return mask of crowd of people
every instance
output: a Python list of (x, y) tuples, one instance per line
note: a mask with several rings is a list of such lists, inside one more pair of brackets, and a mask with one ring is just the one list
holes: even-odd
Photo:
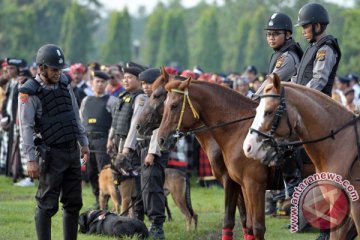
[[(36, 195), (37, 202), (36, 215), (36, 227), (39, 239), (51, 239), (51, 217), (58, 211), (58, 203), (61, 191), (68, 193), (61, 196), (64, 212), (64, 235), (66, 239), (76, 239), (77, 217), (82, 206), (81, 193), (81, 186), (89, 181), (95, 198), (95, 209), (99, 206), (99, 190), (98, 175), (102, 168), (111, 162), (111, 158), (120, 153), (128, 156), (134, 169), (140, 166), (154, 166), (150, 173), (148, 167), (131, 177), (123, 181), (134, 181), (138, 194), (143, 188), (142, 201), (137, 201), (134, 207), (136, 217), (143, 220), (145, 213), (151, 220), (150, 233), (157, 239), (164, 239), (163, 224), (165, 219), (163, 183), (164, 185), (164, 167), (174, 167), (192, 173), (197, 169), (199, 184), (206, 186), (219, 184), (212, 174), (210, 165), (206, 155), (194, 137), (188, 136), (180, 140), (172, 151), (162, 153), (156, 143), (156, 129), (151, 136), (139, 136), (136, 131), (136, 123), (151, 93), (151, 85), (160, 74), (160, 69), (148, 67), (132, 62), (103, 65), (99, 63), (74, 63), (69, 66), (65, 64), (64, 54), (60, 47), (49, 43), (38, 50), (35, 62), (29, 65), (24, 59), (14, 58), (7, 58), (0, 61), (1, 128), (0, 173), (12, 177), (16, 186), (34, 186), (34, 179), (39, 177), (39, 190)], [(183, 70), (170, 66), (164, 69), (170, 74), (190, 77), (197, 81), (207, 81), (230, 88), (250, 98), (255, 94), (260, 94), (267, 74), (277, 73), (282, 81), (289, 81), (316, 89), (328, 95), (354, 113), (359, 113), (360, 93), (359, 77), (354, 71), (344, 76), (335, 75), (341, 58), (341, 52), (336, 38), (325, 33), (329, 20), (326, 9), (320, 4), (311, 3), (303, 6), (299, 13), (298, 24), (303, 30), (303, 34), (309, 45), (304, 52), (296, 41), (292, 38), (293, 24), (289, 16), (283, 13), (275, 13), (271, 15), (264, 29), (268, 45), (275, 51), (270, 58), (268, 71), (260, 74), (255, 66), (249, 64), (241, 71), (235, 71), (227, 74), (205, 71), (199, 66)], [(300, 169), (291, 169), (284, 166), (282, 174), (287, 187), (281, 192), (272, 193), (268, 213), (272, 213), (275, 209), (274, 203), (278, 200), (291, 196), (293, 189), (301, 180)], [(153, 174), (152, 186), (143, 186)], [(304, 152), (299, 151), (300, 159), (306, 157)], [(85, 164), (81, 165), (80, 154)]]

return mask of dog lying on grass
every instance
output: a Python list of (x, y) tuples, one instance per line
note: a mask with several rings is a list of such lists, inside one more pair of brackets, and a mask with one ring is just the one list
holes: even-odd
[(149, 234), (145, 224), (141, 221), (135, 218), (123, 217), (118, 215), (118, 214), (103, 210), (90, 210), (80, 214), (79, 219), (79, 223), (80, 227), (79, 231), (82, 233), (91, 234), (96, 234), (109, 236), (116, 237), (123, 237), (127, 236), (130, 237), (137, 236), (141, 239), (147, 238)]
[[(99, 184), (100, 190), (99, 199), (100, 209), (105, 209), (107, 204), (108, 197), (110, 194), (114, 206), (114, 210), (118, 213), (125, 211), (131, 203), (131, 197), (137, 196), (136, 195), (135, 183), (131, 181), (131, 178), (124, 181), (119, 184), (119, 180), (114, 178), (114, 175), (119, 176), (122, 172), (128, 173), (132, 171), (132, 169), (127, 160), (125, 155), (119, 153), (113, 161), (111, 165), (106, 165), (99, 175)], [(165, 177), (164, 192), (166, 196), (171, 195), (175, 203), (180, 209), (186, 220), (186, 229), (189, 230), (194, 226), (196, 230), (198, 216), (194, 211), (192, 207), (190, 193), (190, 182), (185, 173), (180, 170), (172, 168), (165, 168)], [(166, 208), (169, 220), (171, 220), (171, 212), (167, 205)], [(117, 185), (121, 196), (121, 200), (119, 195), (116, 191), (115, 185)], [(119, 206), (120, 202), (122, 203), (121, 212)], [(132, 209), (131, 208), (130, 215), (131, 215)]]

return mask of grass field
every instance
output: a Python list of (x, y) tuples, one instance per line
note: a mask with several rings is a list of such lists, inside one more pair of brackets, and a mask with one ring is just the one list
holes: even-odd
[[(202, 188), (198, 186), (192, 180), (192, 190), (191, 194), (193, 207), (199, 216), (198, 230), (194, 231), (186, 232), (184, 218), (169, 196), (168, 197), (174, 220), (171, 222), (166, 222), (164, 227), (167, 240), (217, 240), (221, 239), (221, 226), (223, 214), (223, 190), (217, 187), (209, 188)], [(36, 191), (36, 187), (19, 187), (13, 186), (11, 179), (0, 175), (0, 240), (21, 240), (36, 239), (34, 220), (35, 201), (34, 196)], [(300, 233), (292, 234), (286, 229), (289, 219), (280, 219), (272, 217), (266, 217), (266, 239), (280, 240), (285, 239), (299, 239), (307, 240), (316, 238), (317, 233)], [(52, 239), (57, 240), (62, 239), (62, 213), (61, 210), (52, 218)], [(82, 210), (88, 210), (94, 203), (94, 198), (92, 195), (90, 187), (86, 186), (83, 190), (83, 197), (84, 205)], [(107, 237), (79, 234), (78, 239), (83, 240), (106, 239), (112, 239)], [(234, 239), (242, 239), (239, 223), (239, 219), (237, 219), (236, 230)], [(146, 222), (147, 226), (150, 223)]]

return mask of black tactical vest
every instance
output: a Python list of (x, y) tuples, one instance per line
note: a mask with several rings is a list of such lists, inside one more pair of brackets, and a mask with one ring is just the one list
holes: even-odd
[(106, 108), (106, 106), (110, 96), (108, 95), (101, 96), (103, 97), (88, 96), (83, 104), (84, 104), (83, 109), (84, 109), (83, 114), (83, 125), (85, 128), (87, 133), (95, 132), (98, 133), (105, 133), (107, 134), (111, 126), (112, 117), (110, 112)]
[(112, 125), (111, 125), (114, 130), (114, 133), (122, 137), (126, 137), (129, 131), (131, 123), (131, 119), (133, 115), (133, 103), (137, 95), (144, 93), (141, 89), (132, 93), (126, 92), (121, 93), (119, 96), (119, 102), (115, 105), (115, 109), (113, 118)]
[(297, 83), (302, 85), (306, 85), (313, 77), (313, 67), (317, 52), (323, 45), (327, 45), (331, 47), (336, 54), (338, 55), (336, 63), (333, 68), (329, 76), (328, 82), (321, 92), (325, 93), (330, 97), (336, 73), (341, 57), (341, 52), (338, 44), (337, 39), (330, 35), (328, 35), (323, 38), (317, 43), (313, 45), (309, 45), (305, 51), (304, 56), (301, 61), (300, 64), (297, 75), (296, 82)]
[[(272, 73), (275, 67), (277, 61), (280, 56), (284, 53), (288, 51), (293, 53), (298, 56), (299, 59), (301, 59), (303, 55), (303, 52), (299, 44), (292, 39), (290, 39), (284, 42), (286, 43), (278, 50), (273, 53), (270, 60), (269, 68), (268, 73)], [(290, 79), (284, 79), (284, 81), (290, 81)]]
[(35, 119), (35, 132), (40, 132), (43, 140), (48, 146), (56, 145), (62, 143), (73, 141), (77, 139), (77, 135), (79, 131), (76, 121), (75, 114), (73, 110), (71, 95), (67, 87), (69, 84), (68, 80), (65, 75), (62, 74), (57, 89), (48, 89), (42, 88), (40, 84), (36, 80), (32, 79), (27, 80), (18, 91), (20, 92), (38, 96), (42, 105), (42, 115), (40, 119)]

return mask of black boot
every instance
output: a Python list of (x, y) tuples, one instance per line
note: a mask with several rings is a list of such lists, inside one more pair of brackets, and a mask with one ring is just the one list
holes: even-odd
[(35, 215), (36, 233), (37, 231), (38, 240), (51, 240), (51, 217), (47, 215), (45, 211), (42, 210), (37, 207), (36, 210)]
[(273, 201), (283, 200), (287, 198), (287, 197), (291, 198), (294, 191), (294, 188), (302, 181), (300, 168), (301, 160), (297, 160), (299, 159), (289, 156), (289, 158), (285, 160), (285, 161), (282, 167), (282, 172), (283, 178), (286, 184), (285, 185), (285, 189), (281, 190), (281, 192), (275, 196), (274, 197)]
[(265, 214), (268, 215), (274, 215), (276, 212), (276, 201), (273, 200), (273, 198), (277, 191), (273, 190), (269, 191), (266, 191), (265, 198)]
[(149, 237), (155, 240), (165, 240), (165, 234), (164, 236), (163, 226), (161, 225), (156, 225), (152, 224), (149, 231)]
[(320, 234), (316, 239), (317, 240), (329, 240), (330, 238), (330, 234), (329, 230), (322, 230), (321, 229)]
[(76, 240), (77, 238), (78, 227), (79, 213), (70, 213), (64, 210), (63, 213), (63, 224), (64, 240)]

